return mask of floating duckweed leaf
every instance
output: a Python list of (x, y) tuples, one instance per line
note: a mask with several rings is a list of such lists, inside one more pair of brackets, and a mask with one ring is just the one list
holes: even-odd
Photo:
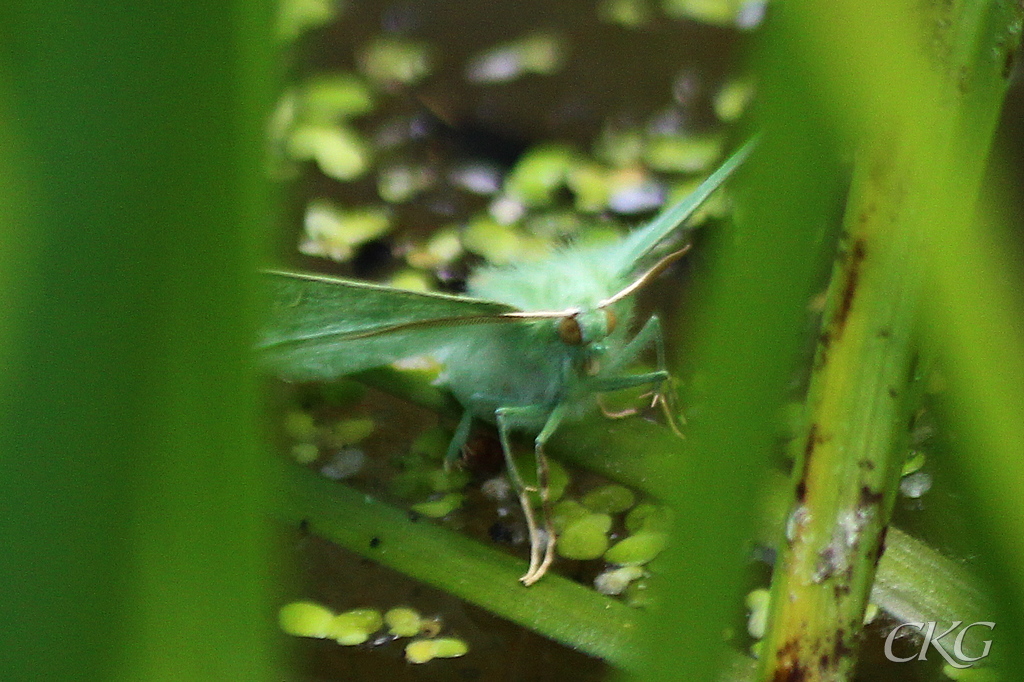
[(384, 621), (388, 628), (390, 634), (397, 637), (411, 637), (419, 634), (421, 623), (421, 617), (419, 613), (412, 608), (404, 607), (396, 607), (387, 611), (384, 615)]
[(402, 203), (411, 199), (420, 193), (432, 187), (436, 181), (436, 174), (428, 167), (417, 167), (406, 165), (398, 165), (381, 169), (378, 176), (377, 189), (381, 198), (390, 203)]
[(361, 644), (367, 640), (371, 634), (380, 629), (384, 623), (380, 612), (375, 609), (354, 609), (337, 615), (330, 623), (328, 637), (334, 639), (340, 644), (348, 646)]
[(915, 473), (923, 467), (926, 461), (926, 456), (924, 452), (920, 450), (914, 450), (909, 453), (902, 467), (901, 476), (906, 476)]
[(578, 165), (569, 172), (567, 179), (567, 185), (573, 193), (575, 198), (574, 204), (577, 211), (589, 213), (595, 213), (604, 210), (609, 203), (611, 192), (609, 177), (607, 171), (599, 165), (592, 163), (584, 163)]
[(648, 563), (664, 550), (667, 543), (667, 534), (663, 532), (647, 530), (645, 529), (620, 541), (605, 553), (605, 559), (610, 563), (625, 565), (638, 565)]
[(566, 499), (559, 502), (552, 508), (551, 519), (554, 528), (557, 533), (561, 534), (569, 523), (589, 515), (592, 512), (577, 501), (572, 499)]
[(543, 206), (551, 203), (557, 190), (566, 184), (569, 173), (578, 163), (579, 156), (572, 148), (561, 144), (545, 144), (533, 148), (524, 154), (506, 178), (503, 190), (508, 194), (519, 199), (526, 205), (532, 207)]
[(365, 48), (359, 58), (360, 66), (364, 74), (372, 80), (381, 83), (410, 85), (418, 82), (430, 74), (430, 49), (423, 43), (391, 37), (381, 37), (376, 39)]
[(460, 490), (469, 483), (471, 476), (467, 471), (460, 469), (437, 469), (428, 474), (428, 479), (430, 486), (434, 492), (450, 492)]
[(425, 273), (407, 269), (400, 271), (390, 278), (388, 284), (394, 288), (412, 291), (426, 292), (431, 290), (431, 278)]
[(546, 238), (558, 239), (577, 234), (580, 230), (582, 223), (580, 216), (575, 212), (570, 210), (561, 210), (557, 211), (543, 211), (530, 216), (524, 222), (524, 227), (532, 234)]
[(311, 78), (302, 85), (301, 92), (300, 115), (303, 121), (309, 123), (324, 123), (328, 124), (362, 115), (371, 112), (374, 104), (371, 90), (358, 76), (348, 73), (321, 74)]
[(684, 18), (719, 26), (728, 26), (735, 23), (740, 4), (739, 0), (662, 0), (662, 6), (666, 14), (675, 18)]
[(425, 663), (435, 658), (450, 658), (464, 656), (468, 651), (468, 646), (461, 640), (453, 638), (440, 638), (438, 639), (420, 639), (412, 641), (406, 646), (405, 655), (408, 662), (415, 664)]
[(409, 451), (410, 457), (420, 458), (425, 460), (440, 461), (443, 457), (452, 438), (452, 433), (442, 427), (438, 426), (426, 430), (415, 439), (410, 446)]
[(590, 513), (583, 516), (569, 521), (564, 530), (557, 538), (556, 549), (559, 555), (567, 559), (584, 560), (596, 559), (607, 551), (609, 543), (607, 534), (611, 527), (612, 519), (608, 514)]
[(764, 637), (770, 598), (770, 594), (768, 590), (764, 588), (758, 588), (747, 594), (745, 601), (747, 607), (750, 611), (747, 622), (747, 630), (751, 637), (755, 639), (760, 639)]
[(635, 494), (626, 487), (615, 484), (600, 487), (590, 491), (580, 500), (584, 506), (595, 512), (614, 514), (623, 512), (631, 508), (635, 503)]
[(453, 492), (446, 494), (439, 499), (419, 503), (411, 505), (412, 510), (424, 516), (431, 518), (441, 518), (449, 514), (461, 505), (464, 499), (464, 495)]
[(627, 514), (625, 522), (626, 528), (632, 535), (644, 531), (669, 532), (671, 525), (671, 512), (670, 508), (645, 502), (637, 505)]
[(731, 80), (724, 84), (715, 95), (713, 101), (713, 107), (717, 117), (724, 122), (732, 122), (738, 119), (746, 110), (753, 98), (755, 90), (752, 79), (744, 78)]
[(336, 421), (331, 427), (328, 436), (329, 444), (334, 447), (341, 447), (357, 443), (368, 437), (373, 431), (375, 426), (373, 420), (369, 418), (361, 417)]
[(625, 566), (618, 568), (608, 570), (600, 574), (595, 578), (594, 583), (595, 589), (599, 592), (606, 595), (613, 596), (622, 594), (626, 590), (630, 583), (643, 577), (645, 572), (640, 566)]
[(340, 181), (347, 181), (357, 178), (366, 172), (369, 162), (369, 148), (355, 131), (340, 125), (310, 124), (301, 124), (294, 129), (288, 139), (287, 154), (296, 161), (315, 160), (321, 171), (327, 176)]
[(330, 636), (332, 625), (335, 615), (332, 611), (321, 605), (310, 601), (298, 601), (284, 605), (279, 611), (278, 619), (281, 630), (287, 634), (302, 637), (325, 638)]
[(410, 250), (406, 257), (407, 262), (412, 266), (417, 268), (432, 269), (450, 263), (455, 260), (461, 255), (463, 250), (457, 229), (453, 227), (445, 227), (432, 234), (423, 247)]
[(492, 264), (503, 264), (539, 258), (547, 253), (550, 249), (549, 243), (512, 226), (500, 224), (487, 216), (480, 216), (473, 220), (462, 233), (461, 240), (465, 249), (483, 257)]
[(284, 424), (284, 430), (291, 439), (298, 441), (310, 441), (314, 440), (317, 434), (317, 429), (312, 415), (307, 412), (300, 410), (291, 410), (285, 415)]
[(328, 23), (334, 20), (343, 6), (342, 0), (281, 0), (278, 5), (277, 34), (280, 39), (286, 41), (293, 40), (306, 31)]
[(298, 463), (303, 465), (312, 463), (319, 458), (319, 448), (315, 443), (305, 442), (293, 444), (291, 450), (292, 457)]
[(364, 208), (345, 211), (337, 207), (327, 200), (314, 200), (308, 204), (304, 223), (306, 236), (298, 250), (307, 255), (327, 257), (339, 261), (344, 261), (351, 257), (354, 248), (388, 232), (392, 228), (388, 211), (380, 208)]
[(594, 145), (594, 154), (596, 158), (614, 167), (621, 168), (635, 165), (641, 160), (645, 142), (645, 136), (640, 130), (633, 128), (623, 129), (607, 126), (602, 131)]
[(653, 12), (647, 0), (602, 0), (598, 7), (598, 15), (603, 21), (620, 25), (629, 28), (635, 28), (645, 26), (650, 23), (653, 17)]
[(433, 492), (430, 485), (429, 476), (431, 469), (421, 465), (413, 465), (392, 477), (389, 483), (389, 488), (392, 494), (407, 500), (423, 498), (429, 495)]
[(644, 152), (644, 161), (653, 169), (664, 172), (696, 173), (707, 170), (721, 155), (724, 148), (724, 138), (719, 134), (707, 135), (657, 135), (648, 139)]
[(468, 646), (464, 641), (454, 638), (441, 638), (434, 640), (434, 656), (437, 658), (449, 658), (460, 657), (464, 655), (468, 652)]
[(564, 52), (560, 40), (554, 35), (547, 33), (534, 33), (514, 41), (499, 45), (484, 52), (472, 59), (466, 68), (466, 77), (472, 83), (499, 83), (508, 82), (530, 73), (544, 75), (551, 74), (560, 68)]
[[(548, 458), (549, 503), (554, 503), (561, 499), (570, 480), (567, 470), (557, 461)], [(514, 458), (515, 464), (526, 486), (536, 489), (538, 485), (535, 458), (534, 453), (521, 453)], [(540, 494), (535, 490), (528, 493), (533, 506), (541, 506)]]

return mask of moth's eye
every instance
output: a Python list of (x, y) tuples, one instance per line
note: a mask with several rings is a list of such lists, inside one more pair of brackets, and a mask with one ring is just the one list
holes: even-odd
[(568, 345), (578, 346), (582, 344), (582, 331), (575, 315), (561, 318), (558, 325), (558, 333), (561, 340)]
[(605, 315), (606, 326), (606, 330), (607, 334), (611, 334), (615, 330), (617, 323), (617, 318), (613, 311), (609, 308), (605, 308), (603, 311)]

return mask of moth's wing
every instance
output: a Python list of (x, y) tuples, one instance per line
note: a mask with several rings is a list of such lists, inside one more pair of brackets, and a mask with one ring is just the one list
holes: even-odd
[(499, 315), (518, 310), (505, 304), (459, 296), (406, 291), (386, 286), (322, 276), (272, 271), (263, 274), (271, 303), (270, 320), (257, 344), (263, 364), (272, 372), (292, 380), (329, 379), (383, 365), (401, 359), (431, 352), (450, 344), (477, 324), (510, 323)]
[(661, 213), (647, 225), (632, 232), (620, 243), (616, 256), (621, 268), (620, 272), (624, 277), (635, 271), (660, 242), (686, 221), (733, 173), (746, 160), (758, 141), (754, 138), (745, 144), (710, 175), (686, 198)]

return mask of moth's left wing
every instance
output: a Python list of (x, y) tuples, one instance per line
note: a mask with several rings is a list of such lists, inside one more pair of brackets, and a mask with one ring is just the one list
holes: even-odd
[(471, 328), (479, 324), (523, 322), (501, 316), (519, 311), (510, 305), (460, 296), (406, 291), (382, 285), (316, 275), (271, 271), (263, 274), (272, 304), (269, 324), (261, 335), (258, 346), (262, 361), (272, 372), (292, 380), (329, 379), (387, 364), (403, 358), (424, 354), (458, 341), (460, 334), (472, 333)]
[(647, 225), (630, 233), (621, 244), (616, 256), (621, 264), (621, 275), (627, 276), (643, 265), (642, 261), (664, 239), (694, 214), (697, 210), (732, 174), (746, 159), (756, 145), (757, 137), (746, 143), (709, 176), (686, 198), (662, 212)]

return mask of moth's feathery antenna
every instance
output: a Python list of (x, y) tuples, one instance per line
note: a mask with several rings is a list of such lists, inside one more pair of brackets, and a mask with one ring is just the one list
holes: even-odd
[(690, 250), (691, 245), (687, 244), (686, 246), (665, 256), (652, 267), (626, 287), (612, 296), (600, 302), (598, 308), (604, 308), (613, 304), (637, 291), (662, 272), (670, 265), (679, 259)]

